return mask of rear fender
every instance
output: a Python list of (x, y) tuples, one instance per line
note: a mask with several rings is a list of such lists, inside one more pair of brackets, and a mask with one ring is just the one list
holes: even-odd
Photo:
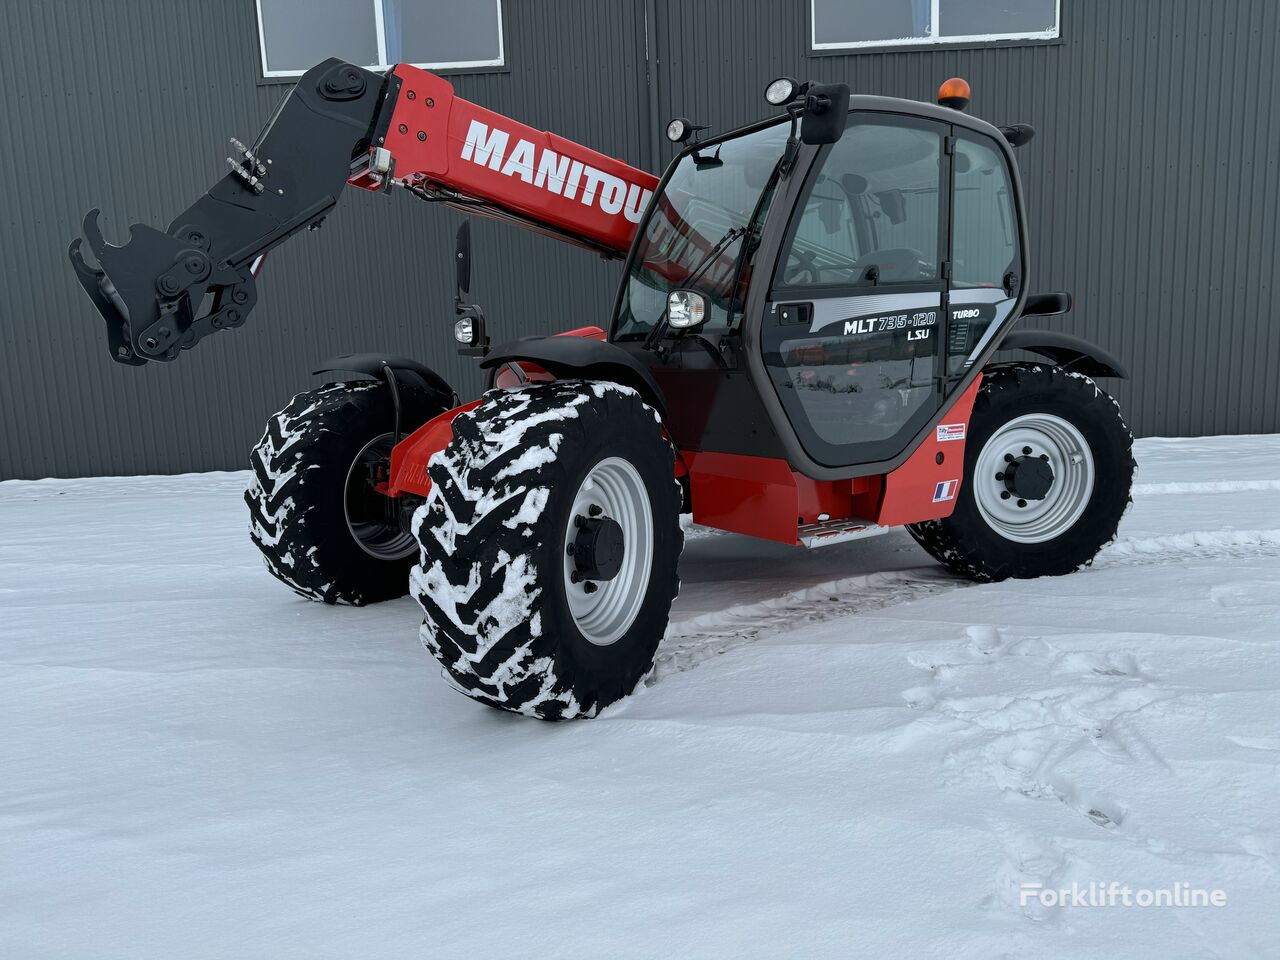
[(1102, 377), (1128, 378), (1128, 372), (1118, 359), (1102, 348), (1083, 339), (1059, 332), (1033, 329), (1015, 329), (1004, 337), (997, 350), (1021, 350), (1044, 356), (1063, 369), (1095, 378)]

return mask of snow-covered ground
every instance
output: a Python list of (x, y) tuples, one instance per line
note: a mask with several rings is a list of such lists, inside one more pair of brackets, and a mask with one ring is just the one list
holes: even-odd
[[(241, 474), (0, 484), (0, 958), (569, 957), (1260, 958), (1280, 952), (1280, 436), (1139, 442), (1140, 482), (1119, 540), (1090, 570), (1065, 578), (972, 587), (940, 573), (903, 533), (808, 553), (695, 529), (682, 566), (685, 588), (652, 685), (599, 720), (550, 726), (482, 708), (449, 691), (419, 643), (412, 600), (357, 610), (304, 603), (267, 576), (247, 538)], [(1225, 891), (1226, 907), (1048, 907), (1019, 893), (1023, 881), (1067, 888), (1072, 882)]]

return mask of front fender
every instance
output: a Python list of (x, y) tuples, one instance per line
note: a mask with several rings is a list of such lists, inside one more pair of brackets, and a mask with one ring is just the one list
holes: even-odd
[(612, 343), (580, 336), (552, 336), (507, 342), (494, 348), (479, 366), (485, 369), (494, 369), (505, 363), (516, 361), (530, 361), (558, 378), (576, 378), (616, 382), (635, 388), (647, 404), (664, 416), (666, 412), (665, 399), (651, 373), (631, 354)]
[(420, 362), (399, 356), (376, 353), (358, 353), (337, 356), (328, 359), (312, 371), (313, 375), (321, 375), (329, 373), (354, 372), (380, 379), (384, 377), (384, 367), (388, 367), (395, 373), (408, 373), (414, 376), (422, 386), (437, 397), (444, 407), (455, 407), (459, 400), (456, 392), (439, 374)]

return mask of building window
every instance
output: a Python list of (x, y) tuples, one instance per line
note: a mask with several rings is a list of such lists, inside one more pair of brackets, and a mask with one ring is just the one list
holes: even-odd
[(434, 69), (499, 67), (504, 64), (501, 0), (470, 0), (462, 5), (453, 0), (256, 0), (263, 73), (265, 77), (296, 77), (322, 60), (335, 56), (367, 69), (384, 70), (399, 62)]
[(811, 0), (811, 44), (814, 51), (886, 47), (963, 44), (1003, 41), (1056, 39), (1059, 35), (1060, 0)]

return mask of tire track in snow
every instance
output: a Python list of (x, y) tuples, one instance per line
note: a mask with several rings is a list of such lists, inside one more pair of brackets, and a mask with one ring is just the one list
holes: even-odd
[(1201, 494), (1266, 491), (1280, 491), (1280, 480), (1262, 480), (1214, 481), (1196, 481), (1137, 484), (1132, 487), (1132, 496), (1137, 497), (1168, 495)]
[[(762, 634), (873, 612), (979, 584), (949, 575), (941, 567), (869, 574), (826, 582), (756, 603), (734, 606), (672, 625), (660, 645), (653, 668), (644, 683), (650, 687), (673, 674), (691, 670), (710, 659), (759, 639)], [(1204, 558), (1225, 559), (1280, 555), (1280, 529), (1193, 531), (1147, 538), (1121, 538), (1104, 548), (1090, 568), (1175, 563)]]

